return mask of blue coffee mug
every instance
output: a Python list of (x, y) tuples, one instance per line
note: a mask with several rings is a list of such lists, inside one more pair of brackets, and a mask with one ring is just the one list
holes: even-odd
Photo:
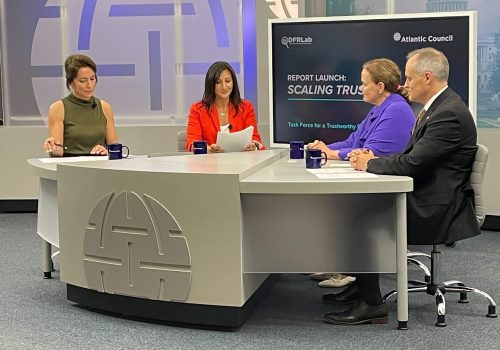
[(290, 141), (290, 159), (303, 159), (304, 157), (304, 141)]
[(304, 152), (306, 152), (306, 168), (313, 169), (321, 168), (321, 166), (326, 164), (327, 160), (327, 156), (325, 152), (324, 152), (319, 149), (308, 149)]
[(193, 149), (193, 154), (207, 154), (207, 141), (203, 140), (195, 140), (194, 142), (193, 140), (193, 144), (192, 151)]
[[(119, 143), (108, 144), (108, 159), (111, 160), (126, 158), (129, 156), (129, 148), (126, 146)], [(123, 152), (123, 149), (126, 149), (126, 153), (124, 156)]]

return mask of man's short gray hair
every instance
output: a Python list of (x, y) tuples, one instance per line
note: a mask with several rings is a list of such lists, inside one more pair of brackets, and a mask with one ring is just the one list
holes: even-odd
[(416, 63), (415, 67), (418, 74), (423, 74), (426, 72), (431, 72), (435, 78), (441, 81), (447, 81), (449, 76), (449, 63), (447, 57), (440, 51), (434, 48), (430, 47), (426, 47), (415, 50), (411, 52), (407, 55), (407, 60), (415, 56), (416, 56)]

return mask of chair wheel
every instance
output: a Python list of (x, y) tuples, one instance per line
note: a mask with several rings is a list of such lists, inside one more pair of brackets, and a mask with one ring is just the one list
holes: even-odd
[(496, 306), (492, 305), (489, 305), (488, 310), (488, 314), (485, 316), (491, 318), (495, 318), (497, 317), (496, 310)]
[(438, 327), (446, 327), (447, 325), (445, 321), (445, 315), (438, 315), (438, 320), (435, 325)]
[(467, 298), (467, 293), (460, 293), (460, 297), (458, 301), (460, 303), (467, 303), (469, 302)]

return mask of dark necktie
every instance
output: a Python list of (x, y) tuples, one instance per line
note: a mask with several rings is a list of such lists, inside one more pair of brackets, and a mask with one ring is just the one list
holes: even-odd
[(423, 117), (425, 115), (426, 111), (425, 109), (421, 109), (421, 110), (418, 115), (416, 119), (415, 125), (412, 132), (413, 134), (415, 131), (415, 130)]

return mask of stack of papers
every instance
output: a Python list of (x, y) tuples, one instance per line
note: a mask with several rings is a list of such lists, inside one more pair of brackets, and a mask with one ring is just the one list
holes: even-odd
[(252, 140), (253, 131), (254, 127), (250, 126), (245, 129), (237, 132), (229, 133), (222, 132), (218, 132), (216, 144), (227, 152), (238, 152), (245, 148)]

